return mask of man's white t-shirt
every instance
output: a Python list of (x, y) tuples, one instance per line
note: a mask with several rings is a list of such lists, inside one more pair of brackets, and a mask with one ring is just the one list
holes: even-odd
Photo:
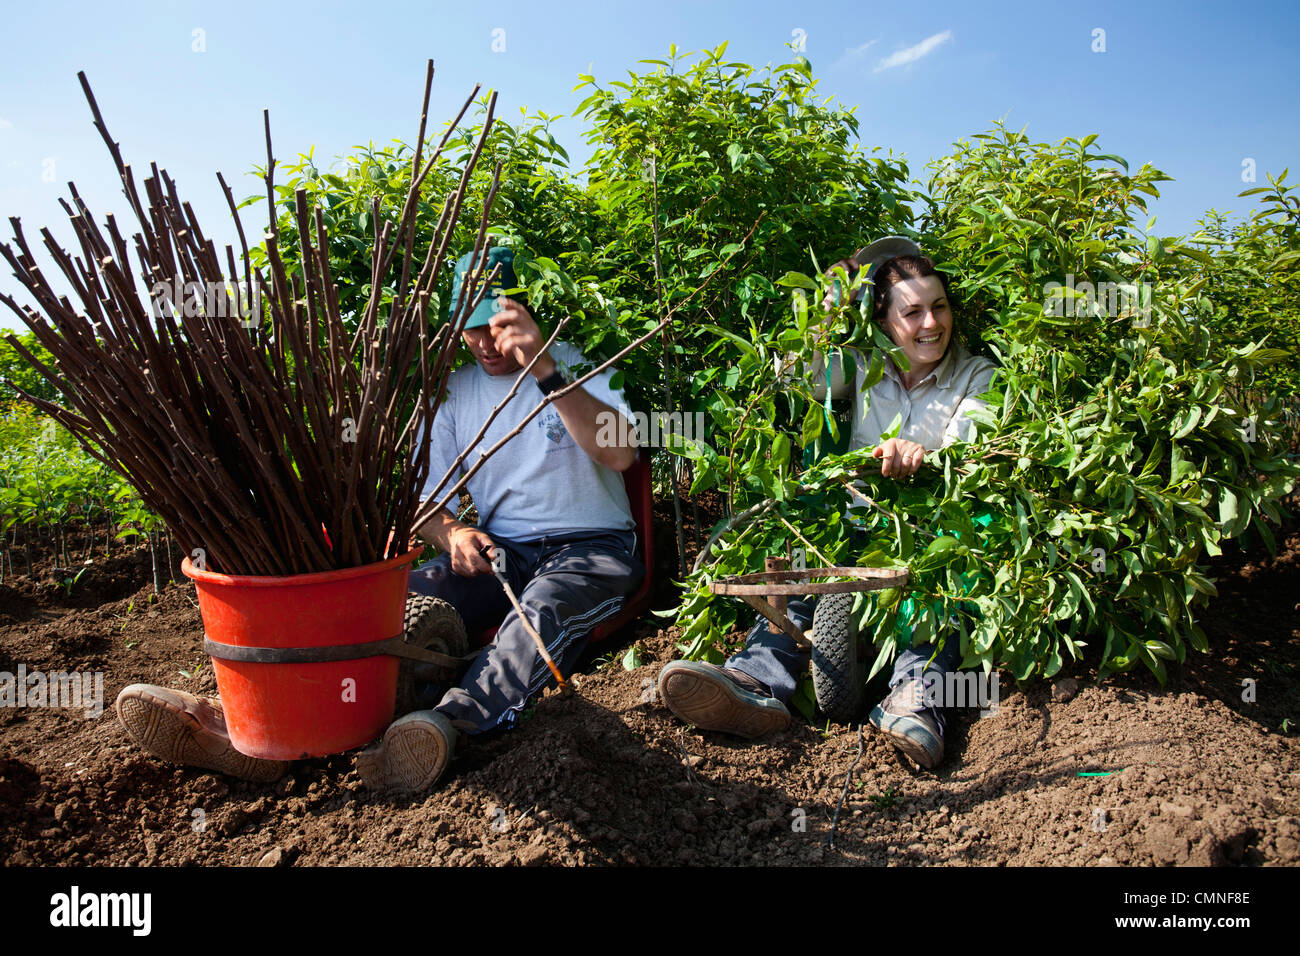
[[(474, 475), (466, 486), (479, 514), (478, 527), (489, 534), (519, 541), (574, 531), (629, 531), (635, 527), (621, 474), (592, 460), (569, 434), (556, 408), (548, 406), (500, 449)], [(505, 399), (519, 372), (490, 377), (476, 361), (450, 373), (444, 401), (436, 413), (431, 439), (429, 475), (420, 498), (427, 499), (459, 454), (473, 439), (494, 408)], [(472, 467), (480, 456), (516, 427), (543, 397), (530, 374), (447, 484), (439, 497)], [(581, 388), (617, 412), (624, 406), (622, 391), (611, 388), (612, 367), (591, 378)], [(555, 342), (549, 354), (572, 381), (575, 376), (571, 369), (588, 363), (580, 351), (569, 343)]]

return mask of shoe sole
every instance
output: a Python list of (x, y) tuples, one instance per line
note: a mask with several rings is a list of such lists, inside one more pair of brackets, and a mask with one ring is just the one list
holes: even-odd
[(356, 767), (364, 785), (374, 792), (420, 792), (432, 786), (443, 773), (451, 757), (455, 732), (445, 718), (438, 714), (431, 720), (426, 712), (417, 712), (401, 718), (389, 726), (380, 743), (356, 756)]
[(115, 709), (120, 722), (133, 741), (144, 750), (166, 761), (213, 771), (256, 783), (272, 783), (288, 772), (288, 761), (267, 760), (246, 755), (236, 750), (226, 737), (216, 735), (204, 728), (198, 718), (186, 709), (182, 698), (165, 688), (137, 684), (125, 687), (116, 700)]
[(694, 662), (672, 662), (661, 672), (658, 684), (661, 698), (673, 713), (687, 723), (706, 730), (725, 732), (752, 739), (785, 729), (789, 726), (791, 717), (785, 706), (774, 698), (759, 698), (738, 688), (726, 677), (701, 668)]
[(925, 728), (920, 726), (906, 717), (888, 713), (878, 704), (869, 714), (869, 722), (887, 736), (893, 746), (925, 769), (933, 769), (942, 761), (943, 753), (942, 739), (937, 739)]

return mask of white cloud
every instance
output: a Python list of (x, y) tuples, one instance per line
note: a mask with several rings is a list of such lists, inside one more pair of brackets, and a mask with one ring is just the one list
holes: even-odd
[(929, 37), (914, 46), (897, 51), (878, 63), (873, 72), (878, 72), (914, 62), (927, 55), (935, 49), (952, 39), (952, 33), (949, 29)]
[(872, 39), (858, 46), (847, 49), (834, 62), (833, 67), (839, 67), (853, 64), (864, 56), (868, 49), (875, 45), (879, 41), (876, 39)]
[(879, 40), (873, 39), (854, 48), (845, 51), (845, 57), (856, 58), (862, 55), (871, 47), (875, 45)]
[(5, 118), (0, 116), (0, 129), (8, 129), (13, 127), (13, 123)]

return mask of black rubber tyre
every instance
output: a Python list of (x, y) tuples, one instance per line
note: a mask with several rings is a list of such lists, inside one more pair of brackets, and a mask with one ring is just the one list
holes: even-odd
[[(464, 623), (458, 611), (445, 600), (424, 595), (409, 594), (406, 603), (404, 627), (406, 643), (454, 657), (461, 657), (467, 653), (468, 637)], [(400, 716), (414, 708), (416, 686), (421, 683), (456, 680), (460, 675), (448, 669), (402, 657), (400, 661), (397, 694), (397, 711)]]
[(834, 593), (822, 596), (816, 605), (811, 632), (811, 668), (816, 702), (821, 712), (835, 723), (848, 724), (860, 715), (865, 698), (865, 683), (860, 661), (857, 621), (852, 612), (854, 593)]

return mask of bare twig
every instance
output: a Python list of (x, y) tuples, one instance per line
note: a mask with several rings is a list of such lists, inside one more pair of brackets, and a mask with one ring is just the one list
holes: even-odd
[(857, 729), (858, 733), (858, 748), (856, 756), (846, 772), (846, 777), (841, 794), (832, 818), (831, 826), (824, 840), (822, 845), (833, 848), (839, 814), (847, 796), (852, 779), (854, 770), (864, 754), (864, 738), (862, 726), (859, 722)]
[(497, 571), (496, 576), (511, 604), (521, 625), (536, 643), (540, 655), (556, 680), (557, 686), (561, 693), (567, 694), (571, 692), (571, 687), (554, 662), (546, 647), (543, 639), (529, 621), (512, 589), (506, 576), (503, 571)]

